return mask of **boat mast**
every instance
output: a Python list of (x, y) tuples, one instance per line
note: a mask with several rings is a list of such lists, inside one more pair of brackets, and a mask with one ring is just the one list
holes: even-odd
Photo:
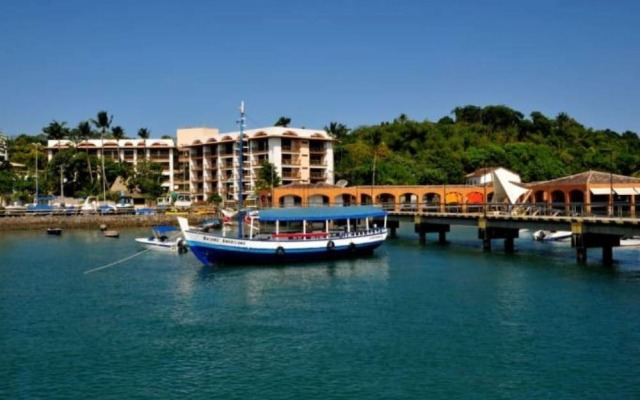
[(243, 131), (245, 119), (244, 107), (244, 103), (245, 102), (241, 101), (240, 108), (240, 117), (239, 121), (240, 127), (240, 132), (238, 141), (239, 145), (238, 176), (238, 211), (237, 215), (238, 221), (238, 238), (243, 239), (243, 217), (242, 213), (243, 203), (243, 150), (244, 144)]

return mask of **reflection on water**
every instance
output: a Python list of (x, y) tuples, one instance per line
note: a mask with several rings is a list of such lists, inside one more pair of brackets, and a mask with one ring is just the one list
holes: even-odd
[(246, 266), (200, 266), (196, 275), (196, 280), (207, 283), (213, 290), (231, 280), (239, 279), (243, 281), (243, 295), (252, 301), (259, 301), (263, 293), (273, 288), (277, 288), (286, 290), (310, 287), (318, 288), (335, 283), (335, 280), (354, 280), (358, 282), (372, 281), (385, 282), (388, 278), (389, 258), (383, 254), (354, 259), (325, 261), (314, 263), (298, 263), (286, 265)]

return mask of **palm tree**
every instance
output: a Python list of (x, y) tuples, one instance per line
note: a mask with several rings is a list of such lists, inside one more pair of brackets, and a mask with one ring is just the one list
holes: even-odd
[(324, 127), (325, 132), (331, 136), (337, 143), (337, 148), (335, 154), (337, 157), (334, 156), (334, 169), (342, 163), (344, 147), (344, 143), (343, 142), (349, 132), (349, 130), (344, 124), (336, 122), (330, 122), (330, 124)]
[(274, 125), (274, 126), (279, 127), (288, 127), (291, 122), (291, 118), (282, 116), (282, 117), (279, 118)]
[(121, 164), (120, 149), (119, 141), (125, 138), (125, 133), (124, 129), (120, 126), (116, 126), (112, 128), (112, 134), (113, 138), (117, 140), (117, 146), (118, 162), (119, 166)]
[[(92, 135), (93, 134), (90, 123), (87, 121), (81, 121), (76, 128), (78, 137), (81, 141), (87, 142)], [(88, 150), (88, 146), (85, 146), (85, 149), (87, 157), (88, 167), (90, 179), (92, 185), (94, 180), (93, 175), (91, 163)]]
[(335, 122), (330, 122), (330, 124), (324, 127), (325, 132), (335, 139), (337, 140), (341, 140), (345, 138), (349, 131), (349, 130), (344, 124)]
[(100, 130), (101, 136), (101, 158), (102, 170), (103, 192), (103, 201), (107, 202), (106, 201), (106, 176), (104, 162), (104, 136), (108, 129), (110, 128), (113, 116), (112, 114), (110, 117), (106, 111), (98, 111), (96, 119), (90, 121)]
[(140, 138), (143, 139), (143, 147), (145, 155), (144, 159), (148, 158), (146, 156), (146, 140), (150, 138), (150, 130), (146, 128), (140, 128), (137, 133)]
[(372, 186), (375, 186), (376, 182), (376, 165), (379, 148), (382, 143), (382, 132), (376, 129), (371, 132), (370, 137), (372, 147), (373, 151), (373, 157), (372, 180)]
[(43, 133), (45, 133), (49, 140), (58, 140), (58, 152), (61, 148), (61, 140), (69, 135), (69, 130), (66, 126), (66, 122), (60, 122), (53, 120), (48, 126), (42, 129)]

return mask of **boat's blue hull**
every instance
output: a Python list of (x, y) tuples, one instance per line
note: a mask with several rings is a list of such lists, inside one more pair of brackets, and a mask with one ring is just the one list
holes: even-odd
[(188, 244), (191, 251), (204, 265), (225, 264), (253, 264), (257, 265), (266, 264), (283, 264), (297, 262), (304, 262), (341, 259), (363, 256), (372, 254), (375, 248), (379, 247), (383, 243), (381, 242), (373, 242), (356, 246), (337, 246), (330, 249), (303, 249), (272, 251), (248, 250), (241, 251), (225, 249), (190, 243)]

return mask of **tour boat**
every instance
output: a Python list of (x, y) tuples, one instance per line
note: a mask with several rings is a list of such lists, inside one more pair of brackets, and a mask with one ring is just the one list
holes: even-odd
[(186, 246), (183, 239), (175, 237), (170, 238), (168, 235), (179, 231), (176, 227), (170, 226), (156, 226), (152, 228), (152, 233), (150, 236), (142, 238), (136, 238), (135, 240), (145, 248), (153, 250), (173, 252), (177, 252), (181, 253), (186, 251)]
[(370, 254), (386, 240), (388, 233), (386, 226), (387, 214), (383, 209), (373, 206), (353, 206), (349, 207), (331, 207), (287, 208), (260, 210), (251, 214), (248, 223), (248, 234), (244, 234), (239, 224), (237, 236), (227, 236), (227, 229), (220, 232), (206, 232), (190, 227), (187, 218), (178, 217), (179, 224), (187, 244), (191, 251), (204, 265), (225, 264), (252, 264), (297, 262), (344, 258)]

